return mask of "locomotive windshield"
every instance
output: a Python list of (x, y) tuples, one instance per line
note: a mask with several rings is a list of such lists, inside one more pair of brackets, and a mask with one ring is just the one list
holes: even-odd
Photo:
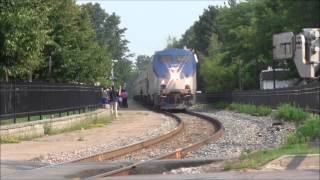
[(193, 57), (192, 55), (183, 55), (181, 56), (176, 56), (176, 60), (179, 62), (185, 62), (190, 61), (194, 58)]
[(173, 60), (172, 56), (168, 55), (163, 55), (161, 56), (160, 57), (161, 61), (167, 63), (173, 62), (171, 61)]
[(191, 51), (182, 49), (165, 49), (167, 50), (157, 52), (154, 57), (153, 64), (153, 69), (155, 73), (158, 77), (168, 78), (172, 77), (173, 72), (178, 72), (178, 74), (173, 77), (178, 78), (188, 77), (190, 76), (195, 72), (196, 66), (196, 62), (194, 56), (194, 55)]
[(175, 63), (173, 62), (177, 61), (177, 63), (183, 62), (187, 62), (192, 60), (193, 58), (193, 56), (191, 55), (182, 55), (174, 56), (166, 55), (162, 55), (161, 57), (160, 55), (160, 60), (165, 63)]

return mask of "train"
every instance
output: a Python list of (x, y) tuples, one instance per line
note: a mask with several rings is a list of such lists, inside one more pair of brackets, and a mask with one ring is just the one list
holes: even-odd
[(141, 101), (158, 109), (167, 110), (184, 110), (191, 106), (194, 103), (197, 84), (196, 79), (197, 72), (196, 69), (198, 60), (196, 54), (192, 50), (186, 49), (168, 48), (161, 51), (157, 51), (151, 58), (151, 61), (145, 64), (144, 70), (141, 71), (133, 84), (134, 99)]

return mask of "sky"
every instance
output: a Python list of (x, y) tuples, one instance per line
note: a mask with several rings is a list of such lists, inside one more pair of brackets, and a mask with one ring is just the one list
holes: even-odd
[[(135, 54), (135, 56), (140, 55), (146, 55), (151, 56), (156, 51), (162, 50), (166, 47), (168, 36), (179, 38), (193, 23), (199, 19), (199, 17), (209, 5), (223, 5), (226, 0), (213, 0), (209, 1), (205, 0), (151, 0), (99, 0), (77, 0), (77, 4), (90, 3), (88, 2), (99, 3), (102, 8), (109, 14), (115, 12), (120, 18), (121, 22), (120, 27), (128, 28), (125, 34), (125, 38), (130, 42), (128, 45), (130, 52)], [(136, 58), (133, 56), (132, 60)]]

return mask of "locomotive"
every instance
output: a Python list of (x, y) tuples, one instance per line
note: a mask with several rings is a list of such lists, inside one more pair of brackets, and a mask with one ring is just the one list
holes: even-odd
[(196, 73), (197, 55), (190, 50), (184, 49), (169, 48), (155, 53), (152, 57), (152, 60), (146, 64), (144, 69), (138, 76), (134, 83), (134, 98), (150, 105), (156, 108), (165, 110), (176, 109), (182, 110), (193, 104), (196, 90)]

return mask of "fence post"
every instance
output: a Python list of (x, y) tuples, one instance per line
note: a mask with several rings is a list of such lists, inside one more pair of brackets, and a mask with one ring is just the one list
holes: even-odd
[(40, 120), (42, 120), (42, 116), (43, 106), (43, 95), (42, 88), (42, 84), (40, 84), (40, 92), (41, 96), (40, 101)]
[(13, 82), (13, 86), (14, 92), (13, 96), (15, 97), (13, 97), (14, 103), (13, 109), (14, 113), (13, 111), (14, 119), (14, 123), (16, 123), (16, 83), (14, 78)]
[[(30, 119), (30, 106), (28, 106), (27, 109), (27, 120), (29, 123)], [(30, 93), (31, 84), (29, 83), (25, 86), (27, 87), (26, 89), (28, 96)]]

